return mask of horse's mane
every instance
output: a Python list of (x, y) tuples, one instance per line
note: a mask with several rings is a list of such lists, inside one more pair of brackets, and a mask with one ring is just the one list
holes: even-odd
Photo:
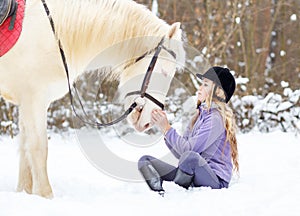
[[(57, 37), (60, 38), (67, 53), (71, 61), (76, 61), (80, 58), (71, 55), (78, 53), (84, 53), (88, 51), (94, 51), (86, 49), (95, 49), (95, 47), (100, 47), (103, 49), (119, 42), (132, 38), (147, 36), (164, 36), (168, 31), (169, 25), (162, 20), (158, 18), (145, 7), (133, 1), (123, 0), (52, 0), (54, 9), (53, 11), (53, 19), (54, 19)], [(87, 44), (93, 44), (93, 47), (88, 47)], [(100, 51), (99, 50), (95, 50), (96, 54)], [(81, 54), (80, 59), (84, 58)]]

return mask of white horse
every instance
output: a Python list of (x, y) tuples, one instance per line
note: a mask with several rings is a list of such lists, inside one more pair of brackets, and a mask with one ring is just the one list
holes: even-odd
[[(134, 59), (157, 46), (162, 37), (166, 38), (164, 46), (176, 53), (176, 61), (163, 49), (159, 55), (154, 74), (163, 74), (162, 78), (150, 80), (158, 86), (164, 86), (159, 93), (153, 92), (152, 96), (163, 102), (176, 68), (180, 64), (184, 61), (184, 50), (181, 43), (172, 43), (171, 39), (181, 41), (182, 34), (179, 23), (169, 25), (157, 17), (144, 7), (130, 0), (46, 0), (53, 19), (56, 32), (55, 36), (52, 30), (41, 0), (26, 0), (26, 7), (22, 33), (18, 42), (7, 54), (0, 58), (0, 94), (7, 100), (19, 106), (20, 152), (19, 177), (17, 191), (24, 191), (49, 198), (53, 196), (47, 173), (47, 109), (51, 102), (58, 99), (67, 93), (68, 89), (66, 76), (58, 46), (57, 38), (60, 40), (66, 57), (70, 75), (70, 81), (73, 82), (79, 75), (85, 71), (87, 66), (96, 55), (121, 42), (133, 38), (151, 36), (151, 40), (137, 40), (138, 42), (103, 55), (97, 66), (110, 66), (115, 67), (120, 64), (120, 59), (133, 60), (124, 70), (115, 70), (120, 80), (120, 86), (124, 86), (132, 78), (145, 73), (152, 56), (150, 55), (135, 63)], [(137, 130), (142, 131), (149, 127), (151, 109), (158, 107), (148, 99), (141, 113), (136, 111), (130, 119)], [(139, 90), (143, 78), (134, 85), (135, 90)], [(129, 96), (125, 102), (129, 105), (135, 96)]]

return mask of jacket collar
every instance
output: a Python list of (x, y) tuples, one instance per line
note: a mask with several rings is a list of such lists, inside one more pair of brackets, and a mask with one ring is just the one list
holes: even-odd
[(198, 108), (200, 112), (204, 110), (206, 111), (216, 109), (218, 106), (216, 103), (212, 102), (210, 109), (208, 108), (206, 103), (204, 102), (205, 103), (201, 103), (201, 104)]

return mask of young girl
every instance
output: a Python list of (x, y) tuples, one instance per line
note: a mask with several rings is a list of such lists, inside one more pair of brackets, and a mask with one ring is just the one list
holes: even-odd
[(160, 110), (154, 110), (152, 113), (152, 122), (164, 133), (166, 145), (170, 150), (179, 160), (179, 165), (175, 167), (160, 160), (148, 155), (141, 157), (138, 164), (138, 168), (151, 190), (164, 194), (162, 184), (163, 180), (168, 181), (173, 181), (177, 184), (188, 189), (191, 185), (195, 187), (206, 186), (210, 187), (214, 189), (227, 188), (231, 179), (233, 167), (238, 173), (239, 169), (237, 144), (236, 137), (236, 126), (233, 112), (227, 104), (234, 92), (236, 83), (228, 68), (218, 67), (212, 67), (202, 75), (197, 73), (197, 77), (203, 81), (198, 91), (198, 101), (197, 114), (193, 117), (189, 126), (182, 137), (176, 131), (169, 123), (164, 112)]

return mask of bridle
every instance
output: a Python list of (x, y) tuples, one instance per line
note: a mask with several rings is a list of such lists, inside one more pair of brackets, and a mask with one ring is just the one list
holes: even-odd
[[(176, 60), (176, 53), (170, 50), (163, 45), (165, 38), (164, 36), (156, 47), (146, 52), (142, 55), (136, 58), (134, 62), (125, 66), (124, 69), (125, 69), (138, 62), (144, 58), (148, 55), (154, 52), (153, 56), (147, 70), (140, 90), (136, 91), (129, 92), (125, 97), (135, 95), (139, 95), (141, 99), (147, 98), (158, 106), (163, 110), (164, 108), (164, 104), (146, 92), (148, 88), (153, 71), (158, 58), (158, 56), (162, 49), (166, 51)], [(69, 74), (69, 70), (64, 51), (60, 40), (58, 39), (58, 45), (63, 64), (66, 74), (67, 78), (69, 95), (71, 102), (72, 109), (76, 116), (83, 122), (88, 125), (99, 128), (107, 126), (111, 126), (125, 119), (138, 105), (135, 100), (130, 106), (124, 113), (123, 115), (116, 119), (110, 122), (106, 123), (102, 123), (95, 121), (87, 121), (77, 114), (74, 105), (74, 101), (71, 89)], [(46, 0), (41, 0), (50, 23), (52, 30), (55, 36), (55, 29), (53, 20), (46, 2)], [(87, 114), (79, 98), (79, 102), (82, 110), (86, 117), (88, 118)], [(74, 86), (75, 90), (77, 95), (78, 95), (75, 84)]]
[[(164, 46), (163, 43), (165, 39), (165, 37), (163, 37), (156, 47), (153, 49), (147, 52), (138, 58), (133, 62), (136, 63), (145, 57), (149, 54), (150, 54), (154, 51), (155, 51), (147, 70), (142, 83), (141, 90), (137, 91), (129, 92), (125, 97), (131, 96), (134, 95), (140, 95), (141, 98), (145, 98), (144, 97), (148, 99), (154, 103), (158, 106), (163, 110), (164, 110), (164, 104), (146, 92), (148, 88), (151, 78), (152, 73), (154, 69), (158, 56), (162, 49), (163, 49), (169, 53), (175, 60), (176, 58), (176, 53), (169, 49)], [(125, 68), (127, 67), (126, 65)]]

